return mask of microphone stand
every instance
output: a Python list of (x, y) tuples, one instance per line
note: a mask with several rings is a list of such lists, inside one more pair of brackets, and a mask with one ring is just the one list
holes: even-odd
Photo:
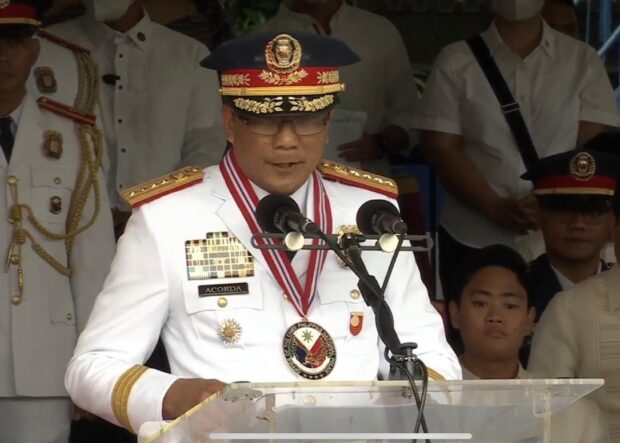
[[(329, 236), (319, 230), (316, 234), (349, 268), (358, 278), (358, 287), (366, 304), (372, 308), (375, 315), (375, 322), (379, 336), (386, 347), (384, 357), (390, 364), (391, 368), (402, 371), (407, 378), (412, 389), (418, 410), (418, 414), (413, 432), (418, 432), (421, 424), (424, 433), (428, 431), (423, 413), (425, 404), (428, 379), (428, 375), (425, 364), (412, 352), (417, 348), (417, 343), (401, 343), (395, 330), (393, 314), (384, 297), (384, 291), (387, 285), (387, 279), (382, 288), (374, 276), (369, 273), (361, 257), (361, 252), (368, 249), (359, 244), (367, 239), (367, 236), (349, 233), (340, 236), (340, 244), (333, 236)], [(419, 368), (422, 376), (423, 389), (421, 398), (415, 382), (416, 368)], [(396, 255), (401, 249), (402, 238), (396, 251)], [(279, 248), (273, 244), (261, 248)], [(392, 268), (394, 263), (389, 266)]]
[[(412, 352), (417, 348), (417, 344), (412, 342), (402, 343), (395, 330), (393, 314), (384, 297), (384, 292), (386, 288), (391, 271), (387, 274), (382, 288), (375, 277), (369, 273), (361, 256), (362, 249), (360, 245), (366, 239), (363, 235), (347, 233), (341, 236), (339, 244), (325, 237), (324, 241), (340, 256), (342, 252), (340, 248), (344, 249), (345, 262), (359, 278), (358, 287), (364, 300), (368, 306), (372, 308), (375, 315), (375, 322), (379, 337), (386, 346), (384, 357), (389, 362), (391, 369), (399, 370), (405, 374), (412, 389), (418, 410), (418, 414), (414, 428), (414, 432), (418, 432), (421, 424), (424, 433), (429, 433), (423, 413), (426, 399), (428, 376), (425, 364)], [(422, 377), (423, 389), (422, 396), (419, 395), (415, 381), (415, 377), (417, 373), (416, 368), (420, 368)], [(403, 240), (400, 240), (395, 255), (399, 252)], [(394, 265), (395, 258), (390, 267)]]

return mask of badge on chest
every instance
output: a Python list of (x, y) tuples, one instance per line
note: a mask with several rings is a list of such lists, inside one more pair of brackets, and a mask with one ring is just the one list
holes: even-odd
[(288, 364), (295, 373), (307, 379), (316, 380), (324, 378), (332, 372), (336, 362), (336, 351), (334, 342), (330, 335), (320, 326), (315, 323), (307, 321), (303, 321), (294, 324), (287, 331), (283, 340), (283, 352)]
[[(250, 277), (254, 276), (254, 260), (251, 254), (236, 237), (227, 232), (208, 232), (205, 239), (185, 241), (187, 275), (189, 280), (203, 280)], [(203, 295), (210, 295), (206, 288)], [(214, 286), (213, 290), (218, 290)]]

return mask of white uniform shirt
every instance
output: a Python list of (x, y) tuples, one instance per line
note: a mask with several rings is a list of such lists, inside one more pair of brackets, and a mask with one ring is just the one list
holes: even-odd
[[(66, 386), (76, 404), (108, 420), (117, 422), (110, 406), (114, 384), (127, 369), (146, 360), (162, 332), (173, 376), (148, 369), (133, 387), (127, 404), (132, 428), (137, 431), (144, 422), (161, 420), (162, 398), (177, 377), (215, 378), (227, 382), (246, 380), (256, 382), (297, 381), (302, 379), (286, 364), (281, 343), (287, 329), (302, 319), (271, 274), (261, 253), (251, 245), (251, 232), (227, 187), (218, 167), (206, 168), (203, 182), (145, 204), (134, 211), (123, 236), (111, 272), (67, 371)], [(307, 315), (308, 320), (320, 324), (333, 338), (337, 354), (335, 367), (325, 380), (376, 380), (382, 358), (373, 313), (356, 291), (357, 277), (338, 263), (334, 254), (329, 253), (317, 286), (317, 294)], [(399, 257), (386, 292), (402, 342), (413, 341), (419, 344), (416, 353), (428, 366), (447, 378), (460, 378), (460, 365), (446, 341), (441, 317), (430, 303), (412, 254), (403, 253)], [(186, 240), (204, 239), (211, 232), (228, 232), (235, 236), (253, 256), (254, 276), (239, 278), (189, 280), (185, 249)], [(323, 180), (331, 204), (334, 232), (339, 226), (355, 224), (355, 216), (362, 202), (383, 197), (372, 191)], [(218, 296), (198, 296), (199, 286), (214, 284), (247, 283), (249, 294), (226, 296), (227, 303), (221, 303)], [(389, 265), (389, 256), (381, 252), (364, 252), (363, 257), (369, 270), (381, 283)], [(218, 327), (228, 320), (233, 320), (242, 327), (237, 343), (228, 344), (218, 337)], [(362, 328), (357, 335), (349, 329), (351, 315), (363, 315)], [(308, 188), (306, 201), (314, 201)], [(294, 269), (300, 257), (296, 256), (292, 263)]]
[[(419, 103), (415, 83), (406, 48), (396, 27), (384, 17), (343, 3), (330, 22), (331, 36), (343, 40), (362, 60), (354, 65), (340, 67), (339, 71), (347, 89), (339, 95), (339, 109), (365, 112), (367, 116), (366, 132), (370, 134), (379, 133), (387, 124), (394, 124), (409, 130), (411, 120)], [(323, 34), (327, 32), (309, 15), (292, 12), (283, 0), (277, 14), (258, 30), (281, 31), (299, 30)], [(364, 169), (386, 174), (387, 168), (387, 159), (380, 159), (362, 163)], [(334, 157), (334, 161), (343, 161)], [(409, 134), (412, 139), (414, 134)]]
[(153, 22), (145, 11), (144, 19), (126, 33), (120, 33), (86, 15), (51, 27), (48, 31), (88, 49), (99, 66), (100, 77), (109, 73), (117, 76), (116, 85), (100, 83), (101, 110), (110, 166), (108, 185), (113, 207), (126, 207), (118, 193), (126, 188), (164, 174), (184, 165), (207, 165), (217, 163), (224, 151), (225, 142), (219, 114), (221, 103), (218, 93), (218, 81), (215, 73), (198, 65), (208, 54), (207, 48), (197, 41)]
[[(58, 397), (67, 396), (63, 381), (66, 365), (74, 349), (78, 333), (85, 325), (96, 296), (102, 287), (115, 251), (111, 214), (107, 209), (107, 200), (102, 171), (97, 171), (97, 179), (100, 186), (101, 207), (93, 225), (74, 239), (69, 263), (64, 241), (51, 239), (38, 231), (29, 219), (31, 213), (44, 228), (59, 235), (65, 232), (70, 204), (83, 157), (74, 122), (68, 119), (39, 108), (33, 96), (27, 95), (18, 109), (11, 115), (16, 123), (15, 142), (10, 162), (0, 152), (0, 253), (2, 270), (0, 274), (0, 391), (0, 397)], [(14, 228), (9, 219), (9, 209), (15, 204), (8, 181), (12, 177), (17, 179), (18, 202), (31, 208), (23, 209), (21, 226), (30, 234), (21, 248), (24, 287), (21, 305), (13, 305), (10, 298), (20, 292), (17, 265), (10, 265), (6, 273), (4, 269)], [(62, 138), (63, 152), (59, 159), (47, 157), (43, 149), (46, 131), (56, 131)], [(33, 240), (63, 265), (72, 268), (71, 276), (62, 275), (36, 253), (33, 248)], [(90, 191), (79, 225), (84, 226), (95, 212), (94, 191)], [(60, 211), (51, 211), (51, 198), (61, 198)]]
[[(603, 64), (594, 49), (584, 43), (553, 30), (544, 21), (541, 44), (524, 60), (514, 54), (502, 40), (494, 24), (482, 35), (515, 98), (518, 102), (539, 156), (543, 157), (575, 148), (580, 121), (594, 122), (612, 126), (620, 126), (620, 120), (610, 84)], [(520, 179), (525, 169), (512, 134), (500, 110), (499, 104), (485, 76), (466, 43), (461, 41), (445, 47), (437, 58), (426, 88), (420, 113), (415, 117), (413, 126), (420, 129), (459, 135), (463, 137), (465, 151), (493, 189), (500, 195), (514, 198), (524, 196), (532, 192), (531, 182)], [(481, 214), (447, 192), (441, 223), (456, 240), (468, 246), (478, 248), (497, 243), (514, 247), (518, 235), (497, 226)]]

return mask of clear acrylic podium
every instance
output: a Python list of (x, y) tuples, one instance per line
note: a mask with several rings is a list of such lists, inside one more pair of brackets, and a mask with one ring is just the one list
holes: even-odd
[[(139, 443), (198, 443), (216, 441), (225, 442), (353, 442), (396, 441), (409, 442), (417, 437), (413, 433), (417, 410), (409, 385), (400, 381), (372, 382), (311, 382), (264, 384), (239, 383), (230, 385), (221, 393), (200, 404), (175, 421), (166, 423), (146, 423), (139, 432)], [(433, 442), (550, 442), (551, 415), (602, 386), (603, 379), (557, 379), (553, 380), (511, 380), (449, 381), (429, 382), (425, 413), (429, 433), (427, 437)], [(419, 435), (418, 442), (425, 440)]]

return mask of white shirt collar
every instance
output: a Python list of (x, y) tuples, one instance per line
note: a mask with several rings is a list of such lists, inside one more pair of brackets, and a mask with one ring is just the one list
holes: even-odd
[[(567, 290), (571, 288), (576, 284), (573, 282), (550, 263), (549, 263), (551, 268), (554, 272), (558, 280), (563, 291)], [(603, 262), (599, 261), (597, 272), (597, 274), (601, 272), (602, 268), (602, 263)]]
[(18, 126), (23, 112), (24, 103), (26, 98), (26, 96), (25, 96), (21, 103), (6, 117), (10, 117), (12, 119), (11, 128), (13, 135), (15, 135)]
[(124, 33), (114, 30), (104, 23), (95, 20), (89, 16), (84, 16), (84, 19), (88, 21), (85, 27), (86, 31), (90, 36), (96, 48), (97, 47), (112, 39), (115, 43), (123, 38), (127, 38), (134, 42), (136, 46), (145, 51), (149, 49), (152, 36), (152, 28), (153, 24), (147, 11), (143, 8), (143, 18), (131, 29)]
[[(307, 201), (308, 189), (310, 178), (296, 190), (289, 196), (297, 203), (303, 214), (306, 214), (307, 210)], [(251, 184), (259, 200), (259, 201), (270, 193), (250, 181)]]

